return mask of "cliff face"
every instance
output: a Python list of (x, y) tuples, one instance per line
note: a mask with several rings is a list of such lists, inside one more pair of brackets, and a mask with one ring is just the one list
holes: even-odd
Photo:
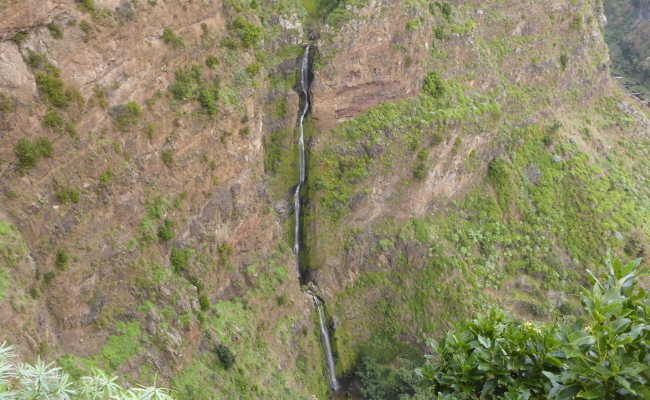
[[(362, 353), (388, 362), (403, 356), (458, 318), (498, 302), (527, 317), (548, 318), (554, 308), (571, 314), (573, 294), (585, 279), (585, 269), (599, 265), (609, 248), (616, 254), (644, 257), (648, 241), (648, 120), (636, 103), (610, 84), (607, 51), (601, 35), (602, 7), (599, 1), (382, 1), (342, 2), (322, 24), (308, 15), (302, 2), (196, 1), (4, 1), (0, 6), (0, 104), (0, 340), (9, 339), (26, 359), (39, 355), (58, 362), (74, 375), (96, 366), (146, 384), (159, 377), (176, 390), (178, 398), (325, 398), (327, 390), (317, 326), (310, 300), (301, 289), (291, 250), (291, 188), (298, 181), (294, 129), (298, 108), (295, 75), (309, 22), (318, 38), (309, 126), (309, 160), (305, 226), (306, 259), (333, 321), (339, 373), (350, 373)], [(223, 344), (236, 355), (236, 366), (226, 370), (212, 350)]]
[(647, 102), (650, 95), (650, 47), (646, 39), (650, 34), (650, 2), (646, 0), (608, 0), (604, 3), (608, 21), (605, 31), (605, 36), (611, 49), (612, 61), (615, 73), (626, 77), (625, 83), (633, 92), (642, 93), (642, 98)]

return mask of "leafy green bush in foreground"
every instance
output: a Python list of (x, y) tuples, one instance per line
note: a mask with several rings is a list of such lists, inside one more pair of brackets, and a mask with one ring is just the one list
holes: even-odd
[[(495, 309), (487, 315), (473, 320), (448, 333), (440, 343), (431, 340), (430, 346), (433, 352), (423, 367), (415, 369), (409, 390), (402, 390), (401, 399), (503, 399), (512, 400), (547, 399), (650, 399), (650, 297), (647, 290), (638, 285), (638, 261), (625, 264), (615, 261), (609, 265), (609, 272), (605, 281), (596, 280), (592, 289), (583, 291), (582, 300), (584, 318), (574, 323), (541, 324), (519, 321)], [(373, 391), (368, 385), (374, 382), (361, 380), (367, 394)]]

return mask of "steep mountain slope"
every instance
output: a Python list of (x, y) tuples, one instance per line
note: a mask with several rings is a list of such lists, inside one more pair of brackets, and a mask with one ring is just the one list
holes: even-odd
[(178, 398), (328, 398), (316, 312), (302, 288), (291, 249), (293, 241), (292, 189), (299, 180), (294, 126), (299, 109), (296, 80), (302, 45), (312, 39), (316, 47), (312, 91), (313, 107), (307, 123), (308, 179), (304, 192), (304, 263), (331, 317), (339, 376), (349, 376), (363, 354), (389, 364), (416, 357), (426, 337), (438, 336), (454, 321), (497, 302), (526, 317), (540, 319), (574, 312), (576, 290), (609, 252), (627, 257), (647, 257), (650, 217), (648, 118), (640, 104), (611, 83), (602, 28), (603, 4), (593, 0), (536, 2), (508, 0), (431, 2), (422, 0), (313, 2), (228, 0), (2, 1), (0, 8), (0, 82), (0, 340), (9, 340), (26, 360), (38, 356), (57, 361), (74, 377), (96, 366), (132, 381), (172, 386)]
[(608, 21), (605, 31), (605, 37), (611, 50), (613, 68), (615, 73), (626, 77), (625, 83), (633, 92), (642, 93), (642, 97), (648, 102), (650, 95), (650, 46), (647, 39), (650, 35), (650, 1), (644, 0), (606, 0), (605, 9)]

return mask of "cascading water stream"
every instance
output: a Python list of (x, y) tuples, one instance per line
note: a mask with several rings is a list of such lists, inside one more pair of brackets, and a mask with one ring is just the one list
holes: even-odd
[[(310, 108), (309, 81), (309, 70), (310, 66), (309, 61), (311, 45), (307, 45), (300, 66), (300, 87), (302, 98), (302, 106), (298, 120), (299, 134), (298, 144), (299, 152), (299, 181), (295, 189), (294, 196), (294, 211), (295, 215), (294, 238), (294, 250), (297, 268), (300, 274), (303, 273), (300, 261), (301, 246), (300, 242), (301, 236), (301, 189), (306, 180), (305, 150), (304, 133), (304, 120)], [(312, 299), (319, 316), (320, 333), (326, 358), (326, 364), (329, 380), (329, 384), (331, 389), (336, 392), (340, 388), (335, 371), (335, 366), (323, 303), (320, 298), (307, 289), (307, 293)]]

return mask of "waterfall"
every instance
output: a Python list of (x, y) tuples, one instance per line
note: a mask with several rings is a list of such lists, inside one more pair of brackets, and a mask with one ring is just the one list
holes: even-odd
[(321, 337), (326, 357), (326, 364), (329, 377), (330, 388), (336, 392), (339, 388), (339, 384), (336, 375), (335, 363), (334, 361), (328, 329), (326, 324), (326, 320), (322, 302), (316, 295), (310, 293), (319, 316), (319, 321)]
[[(301, 203), (301, 190), (306, 180), (305, 150), (304, 131), (304, 120), (310, 108), (309, 82), (310, 55), (311, 45), (306, 45), (300, 66), (300, 86), (302, 101), (302, 105), (298, 121), (299, 135), (298, 143), (299, 155), (299, 181), (295, 189), (294, 196), (294, 211), (295, 215), (294, 236), (294, 245), (293, 249), (295, 254), (298, 271), (302, 280), (303, 269), (300, 263), (301, 243), (301, 218), (302, 214)], [(320, 298), (308, 289), (307, 293), (312, 299), (319, 316), (319, 320), (321, 339), (325, 353), (326, 363), (330, 388), (335, 392), (339, 390), (339, 384), (336, 377), (335, 365), (328, 328), (327, 326), (323, 303)]]

